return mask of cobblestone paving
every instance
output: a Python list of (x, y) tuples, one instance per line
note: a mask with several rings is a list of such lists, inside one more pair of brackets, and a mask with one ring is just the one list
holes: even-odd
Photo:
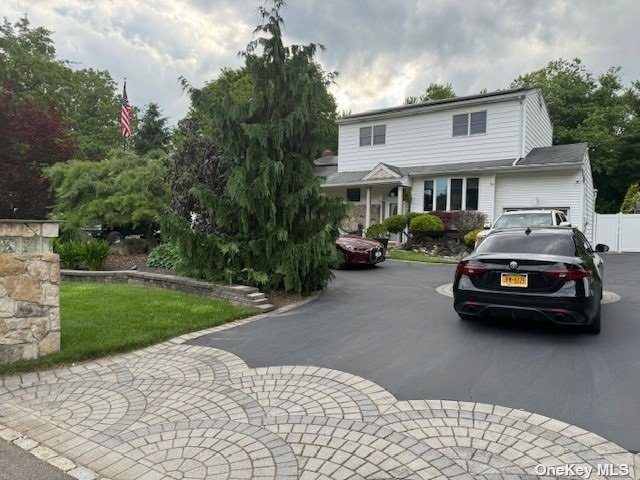
[(112, 358), (43, 373), (0, 379), (0, 438), (13, 429), (27, 438), (50, 456), (60, 454), (79, 465), (80, 478), (95, 478), (90, 469), (104, 478), (123, 479), (358, 479), (501, 479), (540, 478), (536, 465), (555, 467), (567, 464), (595, 467), (590, 478), (609, 478), (598, 474), (598, 465), (629, 465), (629, 474), (610, 478), (636, 478), (640, 457), (594, 434), (559, 421), (520, 410), (485, 404), (440, 400), (397, 401), (388, 391), (370, 381), (347, 373), (316, 367), (288, 366), (250, 369), (239, 357), (221, 350), (184, 344), (193, 334), (163, 344)]

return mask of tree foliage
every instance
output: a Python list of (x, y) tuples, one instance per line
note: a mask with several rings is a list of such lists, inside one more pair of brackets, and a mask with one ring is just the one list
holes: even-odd
[(162, 116), (158, 104), (152, 102), (148, 104), (139, 122), (139, 125), (135, 133), (134, 140), (134, 150), (139, 155), (144, 155), (154, 150), (167, 151), (170, 141), (170, 135), (167, 123), (167, 118)]
[(76, 144), (68, 133), (69, 125), (52, 106), (44, 106), (33, 101), (15, 102), (13, 92), (0, 89), (0, 218), (25, 218), (44, 219), (52, 200), (48, 193), (48, 186), (41, 173), (42, 167), (63, 160), (68, 160), (74, 155)]
[(634, 213), (636, 204), (640, 190), (640, 186), (638, 183), (634, 183), (629, 185), (620, 208), (620, 213)]
[(451, 83), (445, 84), (431, 83), (426, 89), (424, 94), (417, 96), (410, 96), (405, 98), (405, 104), (412, 104), (431, 101), (447, 99), (457, 97)]
[(640, 180), (640, 90), (637, 83), (624, 90), (619, 67), (612, 67), (600, 75), (595, 75), (587, 70), (579, 59), (571, 61), (560, 59), (549, 63), (546, 67), (519, 77), (512, 83), (512, 87), (542, 87), (554, 125), (554, 144), (581, 142), (589, 143), (595, 186), (598, 190), (596, 209), (601, 213), (612, 213), (617, 211), (629, 180)]
[(197, 201), (195, 213), (207, 212), (216, 231), (213, 235), (198, 229), (191, 229), (188, 221), (176, 214), (169, 216), (163, 229), (178, 246), (183, 257), (182, 269), (190, 275), (258, 285), (265, 288), (278, 288), (305, 293), (324, 287), (331, 277), (329, 266), (336, 257), (335, 240), (338, 225), (345, 213), (345, 206), (338, 200), (327, 196), (313, 173), (313, 156), (322, 146), (323, 111), (327, 97), (326, 78), (314, 60), (317, 44), (283, 46), (280, 10), (284, 2), (276, 0), (272, 9), (259, 8), (265, 23), (255, 30), (261, 36), (249, 44), (243, 55), (245, 63), (242, 71), (247, 75), (251, 94), (248, 98), (238, 96), (234, 88), (211, 88), (218, 97), (210, 106), (207, 114), (211, 127), (224, 151), (219, 167), (224, 178), (222, 191), (198, 183), (191, 191)]
[(159, 155), (139, 156), (133, 153), (124, 154), (114, 151), (110, 157), (101, 161), (92, 161), (74, 160), (49, 166), (44, 172), (51, 184), (55, 197), (53, 216), (67, 227), (81, 227), (91, 224), (102, 224), (113, 226), (132, 223), (150, 230), (152, 225), (168, 207), (169, 196), (165, 181), (165, 158)]
[(70, 126), (69, 133), (78, 146), (77, 157), (84, 159), (99, 159), (104, 157), (110, 149), (118, 146), (121, 139), (119, 128), (120, 103), (115, 83), (108, 72), (91, 69), (73, 69), (70, 61), (57, 59), (55, 48), (50, 31), (42, 27), (32, 27), (26, 16), (19, 19), (13, 26), (6, 18), (0, 26), (0, 88), (13, 92), (12, 102), (17, 106), (24, 104), (39, 104), (46, 109), (55, 109)]

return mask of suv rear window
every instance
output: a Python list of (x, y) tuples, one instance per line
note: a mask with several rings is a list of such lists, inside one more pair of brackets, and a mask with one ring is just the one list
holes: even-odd
[(488, 236), (477, 248), (477, 253), (521, 253), (542, 254), (566, 256), (576, 256), (576, 247), (572, 236), (564, 234), (540, 233), (533, 232), (529, 235), (520, 232), (511, 234), (502, 233)]
[(539, 226), (549, 226), (553, 225), (552, 213), (539, 213), (504, 214), (495, 223), (494, 228), (509, 228), (516, 227)]

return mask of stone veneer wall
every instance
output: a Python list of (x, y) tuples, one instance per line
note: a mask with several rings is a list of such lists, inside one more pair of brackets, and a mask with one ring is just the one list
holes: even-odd
[(22, 359), (30, 359), (56, 352), (60, 349), (60, 330), (59, 287), (60, 277), (58, 256), (51, 253), (41, 254), (0, 254), (0, 364), (13, 362)]
[(60, 349), (60, 319), (59, 296), (60, 271), (58, 255), (52, 253), (52, 239), (58, 236), (58, 225), (52, 222), (24, 220), (0, 220), (0, 364), (12, 362), (23, 359), (30, 359), (56, 352)]
[[(364, 228), (365, 221), (366, 205), (354, 204), (356, 205), (349, 205), (348, 210), (347, 218), (343, 221), (342, 226), (346, 231), (356, 231), (358, 227), (358, 224), (362, 224)], [(378, 223), (380, 214), (380, 204), (371, 204), (371, 223)]]

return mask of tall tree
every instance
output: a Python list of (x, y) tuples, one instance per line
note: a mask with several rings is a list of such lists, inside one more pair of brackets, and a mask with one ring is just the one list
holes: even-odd
[(135, 133), (134, 140), (134, 149), (137, 154), (144, 155), (151, 151), (156, 150), (167, 151), (170, 141), (170, 134), (167, 125), (167, 118), (162, 116), (158, 104), (152, 102), (148, 104), (139, 122), (139, 125)]
[(417, 97), (413, 96), (406, 97), (405, 104), (413, 104), (421, 102), (440, 100), (457, 97), (451, 83), (444, 84), (432, 83), (425, 89), (425, 93)]
[(17, 104), (11, 91), (0, 89), (0, 218), (27, 218), (44, 219), (52, 202), (48, 192), (48, 186), (41, 173), (42, 168), (53, 163), (70, 159), (75, 154), (75, 143), (68, 133), (69, 127), (55, 108), (44, 106), (31, 100)]
[(117, 148), (121, 139), (119, 131), (119, 120), (120, 102), (115, 83), (108, 72), (91, 69), (72, 69), (73, 63), (58, 59), (50, 31), (42, 27), (33, 28), (27, 18), (23, 17), (12, 25), (6, 18), (0, 26), (0, 86), (13, 92), (12, 101), (16, 104), (28, 102), (36, 102), (47, 108), (55, 108), (71, 126), (70, 133), (78, 145), (78, 157), (86, 159), (99, 159), (104, 157), (110, 149)]
[(198, 209), (210, 213), (219, 233), (213, 235), (191, 229), (189, 223), (175, 215), (169, 218), (164, 229), (179, 245), (188, 274), (237, 282), (244, 282), (268, 288), (282, 288), (303, 293), (324, 287), (331, 277), (329, 267), (336, 254), (334, 243), (338, 225), (345, 212), (342, 202), (324, 194), (319, 179), (313, 175), (313, 155), (320, 148), (323, 101), (326, 97), (326, 79), (314, 61), (317, 45), (283, 45), (280, 10), (284, 1), (275, 0), (273, 8), (259, 10), (265, 22), (256, 29), (262, 36), (249, 44), (243, 55), (245, 62), (244, 68), (251, 82), (252, 94), (247, 101), (238, 100), (229, 90), (221, 92), (220, 102), (211, 109), (211, 119), (224, 151), (220, 166), (227, 177), (222, 194), (201, 184), (192, 190), (198, 201)]
[(640, 136), (639, 109), (640, 99), (638, 87), (623, 89), (619, 67), (612, 67), (600, 75), (595, 75), (587, 70), (578, 58), (571, 61), (560, 59), (549, 63), (546, 67), (519, 77), (512, 83), (512, 87), (539, 87), (543, 89), (551, 117), (554, 123), (554, 144), (589, 142), (595, 186), (598, 190), (596, 208), (599, 213), (612, 213), (617, 211), (630, 181), (640, 179), (640, 158), (638, 144)]

